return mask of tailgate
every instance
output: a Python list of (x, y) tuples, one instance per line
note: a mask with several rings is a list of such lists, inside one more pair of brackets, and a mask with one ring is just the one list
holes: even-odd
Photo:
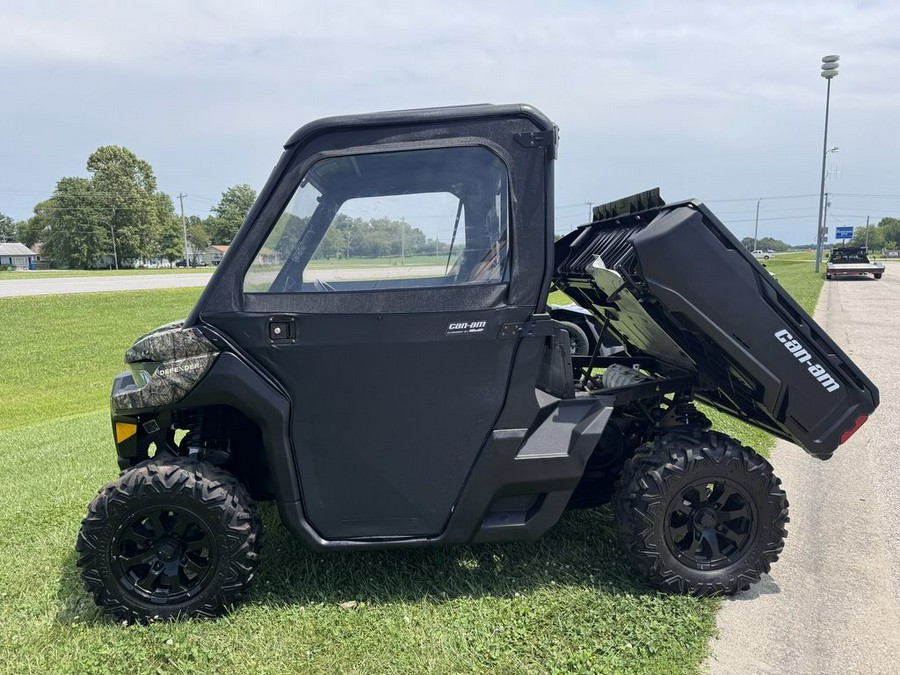
[(556, 243), (555, 285), (580, 305), (609, 321), (609, 329), (632, 356), (649, 355), (676, 369), (695, 373), (695, 397), (725, 412), (797, 444), (815, 456), (827, 459), (878, 405), (878, 389), (820, 327), (797, 304), (703, 204), (694, 201), (666, 205), (656, 198), (650, 207), (630, 214), (617, 202), (615, 212), (594, 211), (605, 218), (577, 229)]

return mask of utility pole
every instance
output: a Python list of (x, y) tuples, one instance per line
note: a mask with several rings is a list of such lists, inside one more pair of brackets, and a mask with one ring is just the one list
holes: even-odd
[(757, 202), (756, 209), (756, 213), (754, 235), (754, 242), (753, 251), (758, 250), (758, 230), (759, 214), (761, 198)]
[(406, 226), (405, 222), (401, 221), (400, 223), (401, 233), (401, 266), (405, 265), (404, 264), (405, 252), (405, 232)]
[(113, 223), (114, 210), (110, 217), (110, 227), (112, 243), (114, 257), (115, 269), (118, 270), (119, 268), (118, 263), (115, 237)]
[(180, 206), (182, 223), (183, 227), (184, 247), (184, 256), (186, 270), (189, 266), (188, 255), (188, 244), (186, 228), (186, 221), (184, 213), (183, 199), (186, 195), (179, 193), (178, 197), (180, 201)]
[(869, 228), (870, 216), (867, 216), (865, 235), (865, 246), (867, 252), (868, 246)]
[(828, 237), (827, 222), (827, 214), (830, 204), (829, 197), (829, 193), (825, 192), (824, 195), (824, 208), (822, 222), (822, 232), (819, 249), (820, 251), (819, 260), (821, 261), (823, 257), (823, 250)]

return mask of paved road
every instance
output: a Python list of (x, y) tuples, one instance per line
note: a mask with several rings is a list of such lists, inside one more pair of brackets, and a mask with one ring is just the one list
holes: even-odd
[(22, 279), (3, 280), (0, 284), (0, 297), (27, 296), (53, 294), (64, 294), (188, 287), (205, 286), (211, 275), (202, 273), (164, 274), (110, 275), (84, 277), (28, 278), (26, 273), (22, 273)]
[(749, 591), (726, 601), (718, 616), (719, 638), (712, 641), (713, 654), (707, 666), (714, 675), (729, 675), (758, 673), (798, 674), (900, 673), (900, 310), (900, 275), (889, 270), (882, 280), (844, 280), (826, 282), (814, 317), (879, 387), (881, 406), (856, 435), (825, 463), (811, 458), (797, 447), (781, 442), (773, 451), (772, 462), (788, 493), (791, 520), (783, 556), (773, 567), (772, 574)]
[[(78, 277), (43, 278), (29, 278), (27, 273), (22, 273), (22, 279), (0, 280), (0, 297), (29, 296), (38, 295), (83, 293), (205, 286), (210, 279), (211, 273), (110, 275)], [(383, 266), (340, 269), (309, 269), (306, 274), (309, 280), (316, 279), (327, 282), (360, 279), (379, 279), (440, 276), (445, 273), (445, 266)], [(265, 278), (275, 278), (273, 272)]]

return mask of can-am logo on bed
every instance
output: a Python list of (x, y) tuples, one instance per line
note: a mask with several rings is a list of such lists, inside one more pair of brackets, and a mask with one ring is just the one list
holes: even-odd
[[(802, 364), (806, 365), (813, 359), (809, 353), (785, 328), (775, 333), (775, 336), (796, 359)], [(808, 372), (829, 392), (834, 392), (841, 387), (824, 368), (819, 364), (807, 365)]]

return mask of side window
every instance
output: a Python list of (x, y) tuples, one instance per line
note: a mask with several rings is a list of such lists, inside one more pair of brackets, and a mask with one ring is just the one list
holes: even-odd
[(244, 280), (244, 293), (308, 293), (433, 287), (450, 285), (503, 283), (508, 277), (508, 177), (504, 162), (484, 147), (466, 147), (357, 155), (320, 160), (308, 171), (258, 253)]

